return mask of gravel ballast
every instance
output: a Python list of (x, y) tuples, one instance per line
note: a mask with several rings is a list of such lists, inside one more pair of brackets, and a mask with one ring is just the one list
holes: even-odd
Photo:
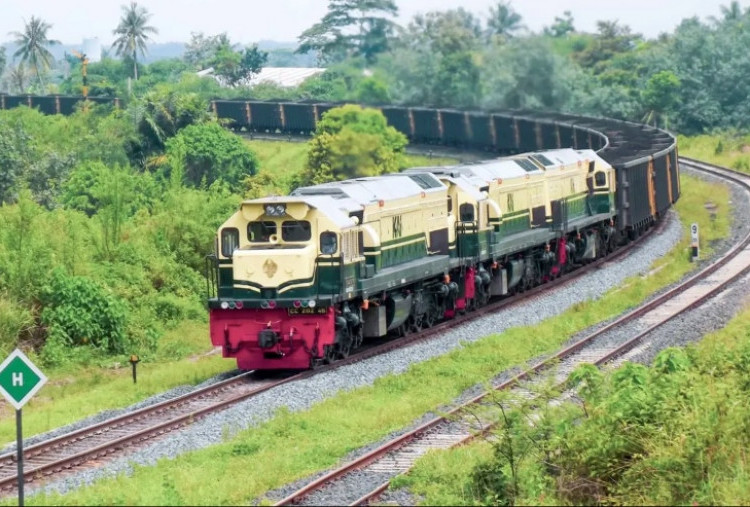
[[(34, 490), (54, 491), (64, 493), (102, 478), (131, 473), (135, 465), (154, 465), (158, 459), (175, 457), (183, 453), (219, 443), (243, 430), (260, 424), (270, 419), (278, 409), (284, 407), (293, 412), (304, 410), (340, 391), (370, 385), (382, 375), (403, 373), (414, 363), (438, 356), (493, 333), (499, 333), (512, 327), (532, 325), (563, 312), (574, 304), (598, 298), (630, 276), (647, 273), (652, 262), (666, 254), (682, 237), (682, 228), (674, 213), (669, 212), (663, 232), (640, 245), (628, 256), (597, 271), (597, 276), (571, 282), (560, 290), (554, 290), (537, 296), (526, 304), (485, 316), (459, 329), (450, 330), (437, 338), (357, 363), (319, 374), (311, 378), (280, 386), (196, 423), (184, 430), (167, 436), (139, 450), (133, 454), (119, 458), (99, 468), (81, 471), (63, 479)], [(740, 193), (733, 197), (736, 216), (748, 216), (750, 206)], [(732, 233), (732, 239), (741, 235), (743, 227), (747, 227), (743, 220), (736, 220)], [(279, 499), (296, 485), (290, 485), (269, 495)], [(352, 454), (359, 454), (380, 444), (375, 443)], [(414, 426), (431, 418), (431, 414), (425, 414)], [(481, 391), (481, 385), (471, 390), (475, 393)], [(721, 252), (723, 245), (716, 245), (716, 250)], [(511, 376), (510, 371), (501, 376)], [(461, 398), (469, 398), (466, 392)], [(724, 242), (729, 246), (731, 239)]]
[(572, 281), (563, 288), (538, 295), (526, 304), (482, 317), (460, 328), (447, 331), (442, 336), (357, 363), (319, 374), (307, 379), (277, 387), (202, 420), (177, 433), (169, 435), (131, 454), (114, 460), (96, 469), (85, 470), (44, 486), (45, 490), (63, 493), (102, 478), (132, 472), (134, 465), (153, 465), (160, 458), (173, 458), (183, 453), (216, 444), (247, 428), (258, 425), (270, 419), (279, 408), (286, 407), (291, 413), (304, 410), (340, 391), (370, 385), (382, 375), (403, 373), (413, 364), (444, 354), (464, 344), (513, 327), (532, 325), (559, 314), (574, 304), (598, 298), (630, 276), (646, 273), (651, 263), (668, 252), (679, 240), (682, 234), (681, 225), (671, 211), (662, 234), (651, 238), (635, 248), (630, 255), (597, 271), (596, 280), (589, 277)]

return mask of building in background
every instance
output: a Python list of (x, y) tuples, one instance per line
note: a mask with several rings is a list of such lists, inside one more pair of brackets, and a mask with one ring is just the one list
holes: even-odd
[[(327, 69), (323, 68), (278, 67), (264, 67), (259, 73), (255, 75), (248, 81), (241, 82), (240, 85), (247, 86), (253, 86), (265, 82), (275, 84), (282, 87), (295, 87), (299, 85), (308, 78), (322, 74)], [(213, 73), (214, 69), (211, 67), (198, 72), (198, 76), (207, 76), (214, 77), (220, 84), (224, 85), (221, 79)]]

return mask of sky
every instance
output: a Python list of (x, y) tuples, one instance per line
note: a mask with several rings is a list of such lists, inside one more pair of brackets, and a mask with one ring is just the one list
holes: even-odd
[[(151, 40), (161, 43), (189, 41), (191, 32), (203, 32), (206, 36), (226, 32), (234, 43), (249, 44), (260, 40), (295, 41), (301, 32), (319, 20), (327, 10), (328, 0), (139, 0), (138, 4), (145, 7), (152, 16), (149, 23), (160, 31)], [(594, 32), (597, 20), (616, 20), (651, 39), (660, 33), (672, 31), (683, 18), (697, 16), (702, 19), (720, 15), (720, 6), (729, 4), (730, 0), (720, 2), (708, 0), (514, 0), (511, 6), (522, 15), (524, 24), (533, 31), (539, 31), (568, 9), (572, 12), (576, 30)], [(112, 30), (118, 25), (126, 0), (0, 0), (0, 42), (8, 42), (14, 39), (8, 32), (23, 30), (24, 22), (36, 15), (52, 25), (48, 36), (65, 44), (78, 44), (85, 38), (97, 37), (104, 46), (113, 41)], [(434, 10), (445, 10), (459, 6), (484, 17), (496, 0), (396, 0), (400, 13), (398, 22), (405, 25), (416, 14)], [(740, 0), (741, 7), (748, 8), (750, 0)]]

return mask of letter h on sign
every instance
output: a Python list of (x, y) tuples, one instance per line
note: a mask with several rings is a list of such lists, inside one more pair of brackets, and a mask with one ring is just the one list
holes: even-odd
[(21, 372), (13, 372), (12, 375), (12, 383), (14, 387), (23, 387), (23, 373)]

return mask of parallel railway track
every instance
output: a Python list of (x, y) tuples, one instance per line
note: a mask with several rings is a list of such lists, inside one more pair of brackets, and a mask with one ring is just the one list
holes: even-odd
[[(650, 234), (658, 232), (658, 228), (649, 231), (636, 242), (632, 242), (604, 258), (583, 266), (552, 281), (511, 298), (496, 300), (474, 311), (401, 338), (372, 345), (344, 360), (309, 371), (272, 380), (259, 378), (249, 372), (176, 398), (169, 400), (24, 448), (24, 476), (26, 484), (37, 484), (59, 478), (76, 470), (100, 465), (104, 461), (131, 451), (144, 444), (169, 432), (174, 431), (214, 413), (282, 384), (308, 377), (317, 373), (339, 367), (440, 335), (449, 329), (461, 326), (481, 316), (511, 305), (523, 304), (524, 300), (552, 287), (562, 285), (626, 254)], [(0, 496), (15, 493), (17, 480), (15, 453), (0, 455)]]
[[(668, 291), (621, 317), (615, 321), (493, 388), (497, 391), (513, 389), (521, 391), (523, 397), (534, 396), (520, 384), (532, 378), (537, 373), (554, 368), (555, 380), (561, 384), (575, 368), (584, 363), (599, 365), (622, 360), (637, 347), (645, 342), (652, 331), (687, 311), (700, 305), (723, 290), (727, 285), (750, 272), (750, 233), (717, 260)], [(280, 501), (275, 505), (303, 504), (316, 505), (324, 502), (327, 492), (336, 491), (340, 501), (350, 489), (346, 481), (360, 482), (364, 480), (377, 484), (368, 494), (345, 500), (351, 505), (364, 505), (374, 501), (387, 489), (392, 478), (411, 469), (417, 459), (432, 449), (445, 449), (466, 443), (493, 430), (498, 419), (498, 412), (492, 410), (491, 391), (484, 393), (457, 407), (444, 416), (437, 417), (320, 477)], [(743, 187), (747, 199), (750, 200), (750, 176), (683, 157), (680, 162), (685, 167), (719, 176)], [(635, 336), (614, 345), (602, 345), (602, 339), (609, 331), (634, 321), (644, 324), (649, 328)]]

